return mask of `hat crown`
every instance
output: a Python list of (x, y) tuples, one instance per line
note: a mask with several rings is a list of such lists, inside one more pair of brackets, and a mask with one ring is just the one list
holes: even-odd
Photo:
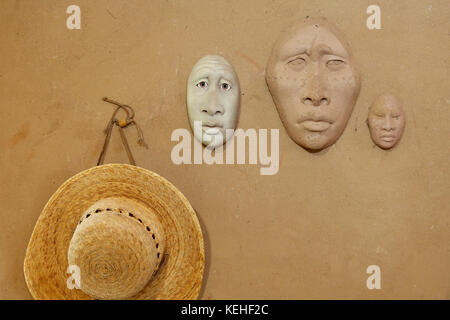
[(151, 280), (152, 276), (158, 269), (164, 247), (164, 238), (161, 227), (156, 219), (149, 219), (141, 210), (147, 210), (135, 201), (129, 199), (107, 198), (97, 202), (85, 211), (71, 239), (68, 252), (68, 264), (77, 266), (80, 271), (80, 280), (81, 290), (92, 297), (99, 299), (125, 299), (136, 295)]

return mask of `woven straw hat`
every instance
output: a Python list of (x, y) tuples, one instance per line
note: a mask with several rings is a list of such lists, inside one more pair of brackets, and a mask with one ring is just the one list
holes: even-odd
[[(139, 167), (123, 164), (109, 164), (97, 166), (81, 172), (68, 180), (54, 193), (44, 208), (33, 231), (27, 250), (24, 265), (25, 280), (34, 299), (197, 299), (201, 286), (204, 267), (204, 245), (200, 226), (195, 213), (188, 201), (172, 184), (157, 174)], [(69, 285), (73, 283), (71, 277), (79, 275), (79, 289)]]

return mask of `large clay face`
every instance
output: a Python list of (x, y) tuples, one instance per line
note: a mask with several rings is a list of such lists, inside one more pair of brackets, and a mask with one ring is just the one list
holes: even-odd
[(321, 150), (336, 142), (343, 132), (351, 114), (359, 93), (360, 85), (360, 80), (358, 72), (348, 47), (336, 29), (327, 23), (323, 18), (319, 20), (309, 20), (303, 23), (294, 25), (283, 33), (275, 45), (268, 63), (266, 73), (266, 81), (284, 126), (292, 140), (306, 149), (313, 151)]
[(373, 103), (370, 108), (367, 121), (372, 139), (376, 145), (383, 149), (389, 149), (395, 146), (399, 141), (403, 133), (405, 125), (405, 117), (401, 101), (398, 98), (391, 94), (385, 94), (378, 97)]
[[(239, 115), (240, 103), (240, 88), (237, 76), (232, 66), (223, 56), (209, 55), (200, 59), (194, 66), (188, 80), (187, 87), (187, 105), (189, 118), (191, 126), (194, 131), (194, 137), (205, 145), (214, 148), (221, 145), (233, 136), (230, 131), (226, 132), (226, 129), (235, 129)], [(194, 129), (194, 121), (202, 121), (201, 132)]]

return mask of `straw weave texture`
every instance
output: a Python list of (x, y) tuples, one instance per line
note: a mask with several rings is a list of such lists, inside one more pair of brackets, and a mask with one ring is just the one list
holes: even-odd
[[(84, 213), (97, 201), (107, 198), (126, 198), (139, 203), (157, 216), (163, 230), (165, 250), (159, 268), (148, 284), (138, 293), (128, 299), (197, 299), (201, 288), (204, 268), (204, 245), (200, 225), (193, 209), (183, 194), (169, 182), (157, 174), (145, 169), (125, 164), (107, 164), (83, 171), (66, 181), (53, 195), (44, 208), (36, 224), (27, 249), (24, 265), (25, 280), (34, 299), (94, 299), (82, 291), (75, 289), (70, 290), (67, 286), (68, 248), (73, 235)], [(143, 217), (148, 223), (152, 224), (151, 217)]]

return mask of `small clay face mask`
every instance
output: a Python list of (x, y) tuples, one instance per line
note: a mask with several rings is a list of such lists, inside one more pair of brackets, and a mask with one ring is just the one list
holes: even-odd
[(395, 146), (401, 138), (405, 127), (405, 117), (402, 104), (398, 98), (391, 94), (383, 94), (374, 101), (370, 108), (367, 121), (373, 142), (382, 149), (389, 149)]
[[(238, 78), (232, 66), (224, 57), (216, 55), (209, 55), (200, 59), (194, 66), (187, 82), (187, 106), (190, 123), (193, 130), (195, 138), (203, 143), (203, 144), (213, 148), (220, 146), (233, 136), (232, 131), (226, 129), (236, 129), (240, 106), (240, 88)], [(201, 121), (201, 130), (195, 130), (195, 122)]]
[(324, 19), (309, 19), (305, 22), (296, 24), (285, 31), (278, 40), (274, 47), (267, 66), (266, 80), (271, 94), (280, 116), (290, 138), (299, 145), (308, 150), (313, 151), (321, 150), (336, 142), (343, 132), (346, 126), (358, 96), (360, 87), (360, 78), (349, 48), (338, 31)]

